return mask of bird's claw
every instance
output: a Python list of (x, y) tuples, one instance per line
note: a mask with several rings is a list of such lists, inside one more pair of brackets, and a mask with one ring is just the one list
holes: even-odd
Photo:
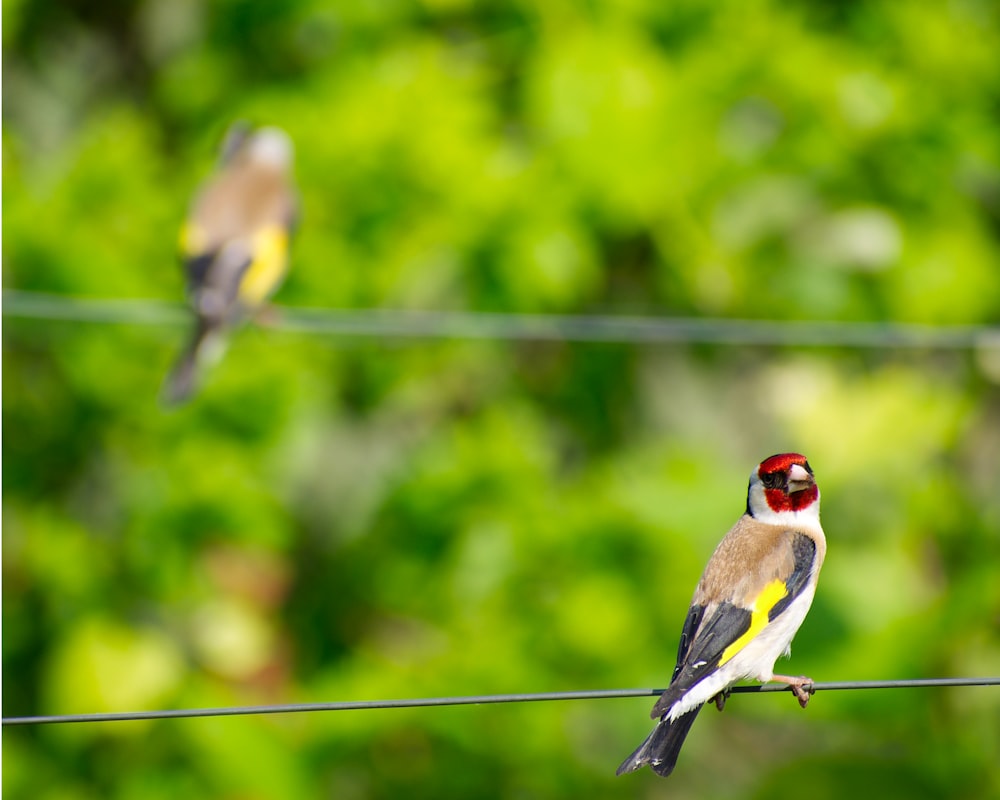
[(794, 677), (774, 675), (771, 680), (779, 681), (788, 685), (798, 701), (801, 708), (805, 709), (811, 697), (815, 692), (815, 687), (812, 679), (804, 676)]
[(278, 309), (270, 305), (264, 305), (254, 311), (253, 318), (254, 322), (262, 327), (273, 327), (282, 323), (282, 315)]
[(811, 697), (815, 690), (813, 683), (811, 681), (800, 685), (792, 683), (791, 688), (797, 699), (800, 706), (804, 709), (806, 708)]
[(713, 700), (719, 712), (722, 712), (731, 693), (731, 689), (727, 688), (714, 696)]

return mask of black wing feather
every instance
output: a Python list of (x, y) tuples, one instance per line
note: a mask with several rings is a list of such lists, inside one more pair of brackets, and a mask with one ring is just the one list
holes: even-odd
[(796, 533), (793, 539), (792, 545), (794, 557), (794, 570), (786, 581), (786, 595), (776, 603), (768, 613), (768, 620), (773, 621), (799, 596), (807, 584), (816, 556), (816, 544), (812, 539), (804, 534)]
[(679, 641), (676, 665), (670, 682), (676, 679), (682, 668), (689, 650), (704, 616), (705, 607), (701, 605), (692, 605), (685, 621)]
[[(693, 686), (713, 672), (717, 667), (726, 648), (750, 629), (751, 611), (725, 602), (719, 604), (709, 619), (698, 630), (686, 650), (685, 658), (677, 664), (669, 687), (661, 696), (651, 711), (651, 717), (656, 718), (667, 712), (672, 705)], [(694, 610), (694, 606), (688, 618), (690, 622)]]

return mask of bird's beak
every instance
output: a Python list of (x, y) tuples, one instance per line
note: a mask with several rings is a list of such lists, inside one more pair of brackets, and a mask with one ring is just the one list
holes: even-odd
[(789, 468), (788, 479), (788, 492), (792, 493), (804, 490), (815, 484), (815, 481), (812, 475), (802, 466), (798, 464), (794, 464)]

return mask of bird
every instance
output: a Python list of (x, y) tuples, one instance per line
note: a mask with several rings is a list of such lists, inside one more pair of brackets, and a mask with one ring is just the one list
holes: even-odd
[(231, 126), (223, 142), (215, 174), (200, 187), (190, 207), (180, 235), (180, 249), (186, 278), (188, 299), (195, 316), (193, 335), (168, 375), (163, 392), (163, 400), (170, 406), (187, 400), (194, 391), (199, 367), (222, 356), (227, 330), (250, 316), (259, 313), (284, 279), (288, 269), (289, 243), (298, 217), (298, 200), (291, 176), (294, 153), (291, 138), (280, 128), (268, 126), (255, 129), (241, 121)]
[(786, 683), (804, 709), (814, 688), (810, 677), (773, 674), (777, 657), (790, 654), (790, 644), (811, 606), (827, 547), (819, 516), (820, 494), (812, 469), (804, 455), (784, 452), (764, 459), (751, 473), (745, 511), (716, 548), (698, 583), (681, 631), (676, 664), (669, 684), (649, 714), (658, 721), (650, 735), (618, 766), (617, 775), (633, 772), (648, 764), (655, 773), (666, 778), (674, 770), (681, 747), (701, 708), (713, 698), (721, 711), (733, 683), (745, 679)]

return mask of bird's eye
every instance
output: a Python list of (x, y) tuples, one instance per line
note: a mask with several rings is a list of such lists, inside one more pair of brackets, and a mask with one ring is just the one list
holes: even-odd
[(783, 475), (779, 472), (774, 472), (770, 473), (766, 473), (761, 476), (761, 481), (765, 487), (771, 489), (778, 488), (783, 485)]

